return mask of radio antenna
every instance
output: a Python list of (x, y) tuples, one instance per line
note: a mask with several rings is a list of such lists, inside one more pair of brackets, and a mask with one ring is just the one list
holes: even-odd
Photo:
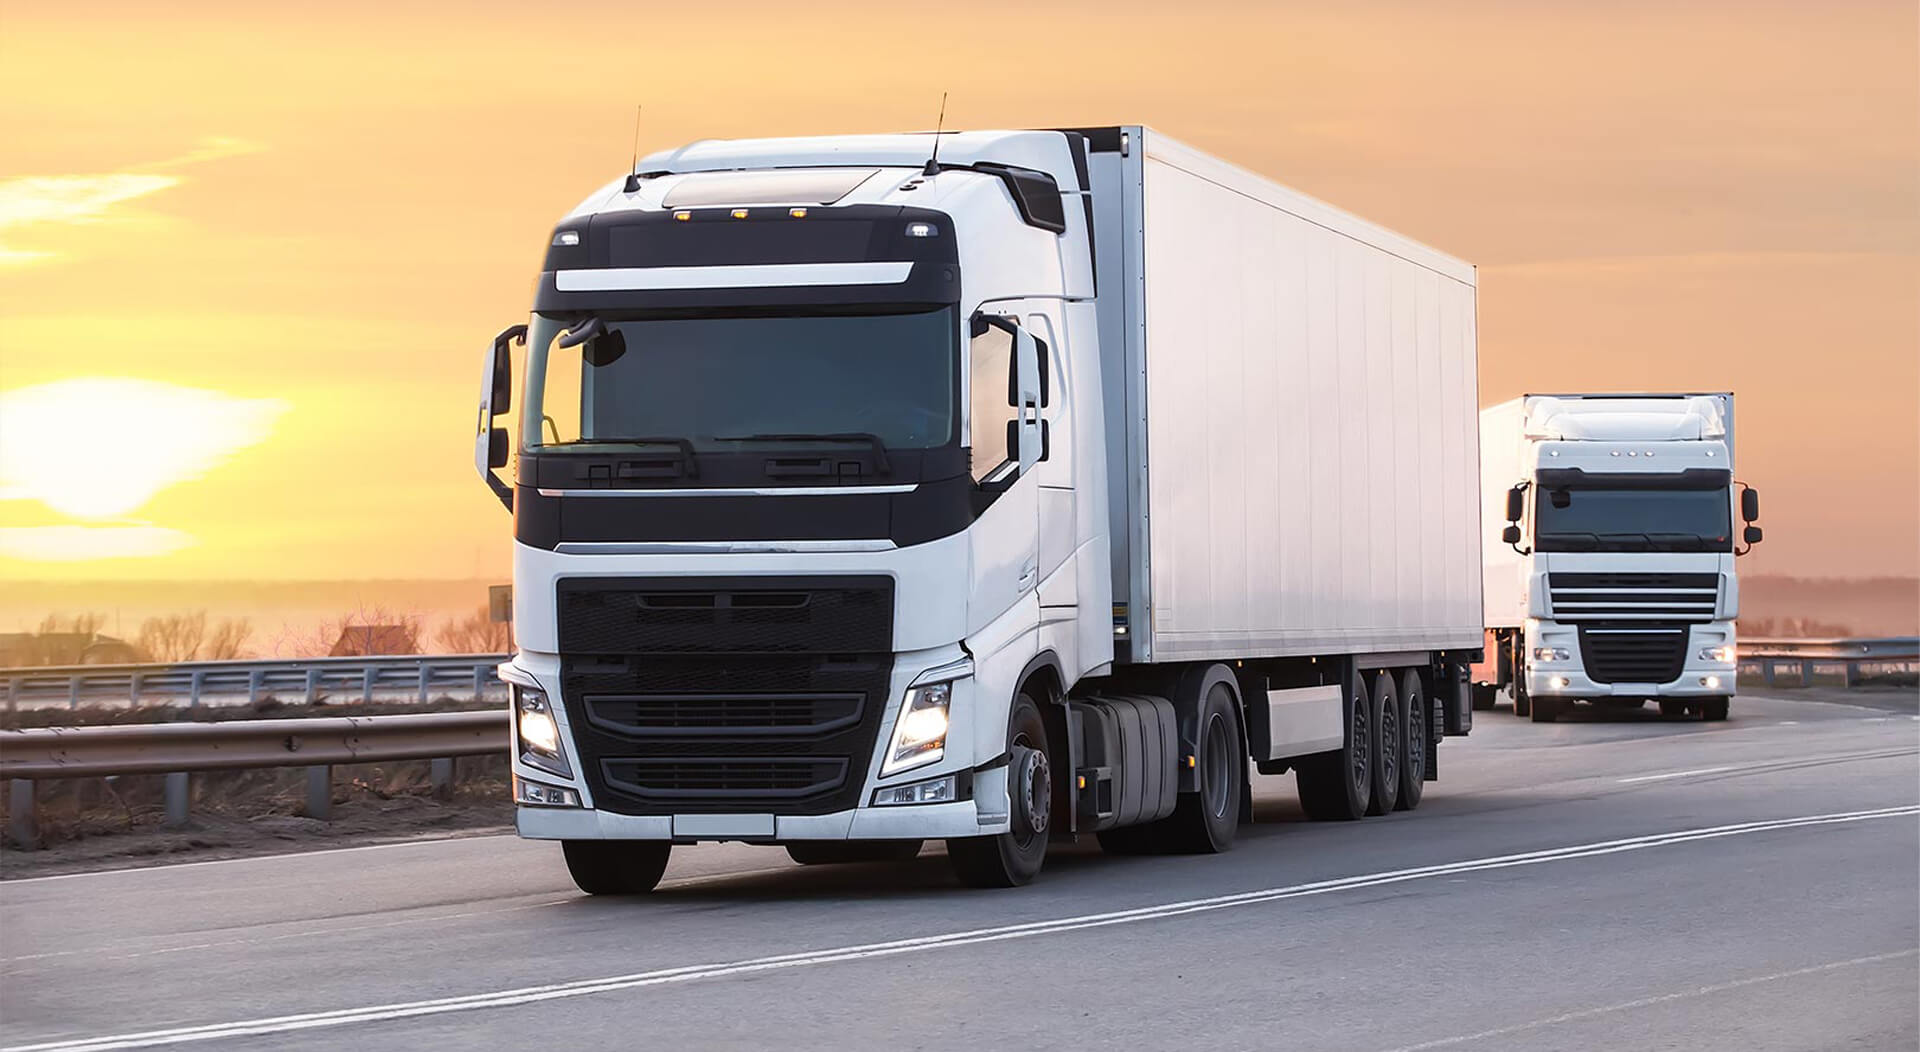
[(634, 128), (632, 158), (629, 171), (623, 187), (623, 193), (636, 193), (639, 189), (639, 181), (637, 173), (637, 163), (638, 143), (642, 105), (637, 104)]
[(941, 136), (944, 125), (944, 111), (947, 100), (947, 93), (943, 92), (936, 129), (932, 152), (929, 160), (923, 170), (923, 176), (931, 177), (938, 174), (939, 169), (937, 159)]

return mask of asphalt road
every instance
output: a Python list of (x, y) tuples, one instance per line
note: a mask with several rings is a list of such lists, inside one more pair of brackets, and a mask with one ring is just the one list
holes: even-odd
[(1920, 1037), (1920, 719), (1905, 712), (1743, 695), (1728, 724), (1668, 723), (1643, 714), (1533, 726), (1503, 710), (1480, 714), (1475, 735), (1442, 746), (1441, 774), (1418, 811), (1346, 825), (1304, 822), (1289, 777), (1257, 779), (1257, 820), (1225, 856), (1109, 859), (1092, 847), (1056, 850), (1036, 885), (1007, 893), (959, 889), (933, 847), (911, 864), (802, 868), (776, 849), (729, 844), (678, 850), (661, 892), (646, 900), (595, 900), (574, 894), (554, 847), (495, 836), (0, 883), (0, 1042), (9, 1048), (109, 1049), (173, 1042), (214, 1047), (405, 1049), (520, 1045), (565, 1048), (914, 1048), (1083, 1047), (1249, 1049), (1915, 1049)]

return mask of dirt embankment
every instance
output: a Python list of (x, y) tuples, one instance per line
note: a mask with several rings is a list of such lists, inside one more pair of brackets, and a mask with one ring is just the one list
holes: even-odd
[[(0, 793), (0, 879), (121, 867), (163, 860), (199, 860), (363, 844), (387, 839), (508, 831), (513, 821), (505, 743), (499, 756), (459, 758), (451, 787), (435, 789), (428, 761), (335, 766), (332, 770), (332, 807), (328, 820), (306, 817), (306, 771), (298, 768), (198, 772), (191, 776), (188, 825), (178, 828), (166, 827), (163, 774), (36, 781), (37, 845), (14, 840), (11, 793)], [(496, 708), (500, 702), (442, 697), (429, 704), (389, 703), (331, 705), (283, 704), (269, 697), (256, 705), (193, 709), (171, 706), (31, 710), (7, 714), (0, 726), (13, 728), (392, 714)]]

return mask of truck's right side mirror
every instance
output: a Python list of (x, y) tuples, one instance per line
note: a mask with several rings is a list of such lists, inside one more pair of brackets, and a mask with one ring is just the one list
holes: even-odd
[[(1524, 497), (1525, 489), (1521, 486), (1513, 486), (1507, 493), (1505, 518), (1508, 522), (1516, 523), (1524, 516)], [(1517, 535), (1509, 543), (1519, 540)]]
[(1503, 529), (1501, 536), (1503, 542), (1508, 544), (1517, 546), (1522, 538), (1522, 529), (1516, 524), (1510, 524)]
[(1751, 487), (1742, 490), (1741, 499), (1741, 509), (1742, 519), (1748, 523), (1756, 522), (1760, 516), (1760, 505), (1757, 490)]
[(496, 474), (496, 469), (506, 466), (510, 449), (510, 436), (505, 429), (493, 426), (495, 420), (508, 411), (511, 394), (511, 348), (516, 343), (524, 343), (529, 328), (523, 324), (508, 327), (496, 336), (483, 359), (483, 378), (475, 439), (475, 466), (484, 481), (508, 510), (512, 509), (513, 489)]

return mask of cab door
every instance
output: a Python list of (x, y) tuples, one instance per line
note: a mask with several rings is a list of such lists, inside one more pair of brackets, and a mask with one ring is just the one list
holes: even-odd
[(1036, 602), (1040, 578), (1039, 537), (1039, 483), (1036, 470), (1044, 458), (1043, 384), (1038, 341), (1015, 308), (998, 304), (986, 306), (970, 320), (967, 365), (968, 441), (977, 520), (970, 532), (973, 588), (969, 603), (969, 633), (976, 632), (1021, 602)]

